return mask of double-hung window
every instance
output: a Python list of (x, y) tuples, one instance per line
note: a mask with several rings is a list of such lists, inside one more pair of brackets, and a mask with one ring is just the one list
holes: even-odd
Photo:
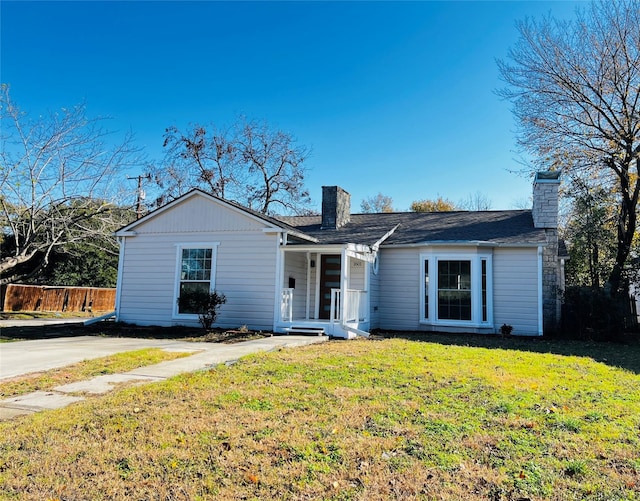
[(421, 283), (421, 296), (423, 300), (421, 306), (421, 321), (424, 323), (446, 325), (486, 325), (492, 321), (491, 294), (492, 283), (490, 274), (491, 264), (491, 256), (490, 252), (438, 254), (436, 251), (420, 255), (422, 272)]
[(215, 286), (215, 269), (217, 250), (217, 243), (198, 243), (200, 244), (179, 245), (177, 251), (177, 264), (176, 279), (175, 302), (175, 313), (179, 315), (196, 315), (197, 312), (186, 309), (178, 304), (178, 299), (182, 294), (194, 292), (210, 292), (214, 290)]
[(441, 320), (457, 320), (470, 321), (472, 317), (471, 260), (438, 260), (437, 273), (437, 318)]

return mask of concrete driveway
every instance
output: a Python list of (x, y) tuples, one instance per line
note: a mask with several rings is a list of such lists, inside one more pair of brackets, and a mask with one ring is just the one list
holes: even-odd
[(102, 357), (121, 352), (155, 347), (171, 351), (181, 351), (192, 352), (210, 349), (213, 344), (209, 343), (196, 343), (167, 340), (128, 338), (112, 338), (85, 336), (21, 341), (6, 343), (0, 343), (0, 380), (24, 374), (62, 367), (85, 360)]
[[(0, 380), (30, 373), (62, 367), (85, 360), (106, 356), (117, 353), (147, 348), (160, 348), (168, 351), (199, 352), (189, 357), (151, 367), (166, 367), (168, 373), (173, 374), (195, 370), (230, 361), (252, 353), (327, 341), (325, 337), (275, 336), (232, 344), (132, 338), (114, 338), (87, 336), (45, 339), (0, 343)], [(153, 369), (146, 368), (147, 373)]]

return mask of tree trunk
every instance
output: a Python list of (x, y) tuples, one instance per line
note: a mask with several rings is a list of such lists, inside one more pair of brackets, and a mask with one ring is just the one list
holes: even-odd
[(623, 194), (617, 229), (617, 248), (615, 262), (605, 287), (608, 293), (613, 297), (619, 296), (624, 290), (623, 284), (624, 270), (631, 248), (632, 243), (636, 228), (636, 208), (631, 199)]

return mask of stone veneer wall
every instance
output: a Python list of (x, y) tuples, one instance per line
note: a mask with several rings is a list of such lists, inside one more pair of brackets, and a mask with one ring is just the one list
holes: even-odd
[(543, 250), (543, 307), (544, 331), (548, 333), (557, 329), (559, 324), (561, 307), (560, 287), (560, 270), (558, 254), (558, 233), (557, 229), (545, 229), (547, 245)]
[(543, 250), (543, 278), (543, 307), (544, 331), (548, 332), (556, 329), (559, 323), (561, 302), (559, 297), (560, 271), (558, 252), (559, 248), (558, 237), (558, 210), (559, 172), (545, 172), (536, 174), (533, 192), (533, 207), (532, 214), (535, 228), (545, 228), (547, 245)]

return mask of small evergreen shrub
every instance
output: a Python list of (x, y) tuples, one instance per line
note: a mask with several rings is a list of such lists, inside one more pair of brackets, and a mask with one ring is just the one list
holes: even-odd
[(500, 332), (502, 336), (510, 336), (513, 330), (513, 326), (509, 325), (505, 323), (500, 328)]
[(226, 296), (216, 291), (210, 292), (196, 290), (192, 291), (183, 291), (178, 300), (179, 310), (184, 313), (197, 313), (200, 323), (205, 330), (209, 330), (215, 321), (217, 316), (218, 310), (221, 305), (226, 303)]

